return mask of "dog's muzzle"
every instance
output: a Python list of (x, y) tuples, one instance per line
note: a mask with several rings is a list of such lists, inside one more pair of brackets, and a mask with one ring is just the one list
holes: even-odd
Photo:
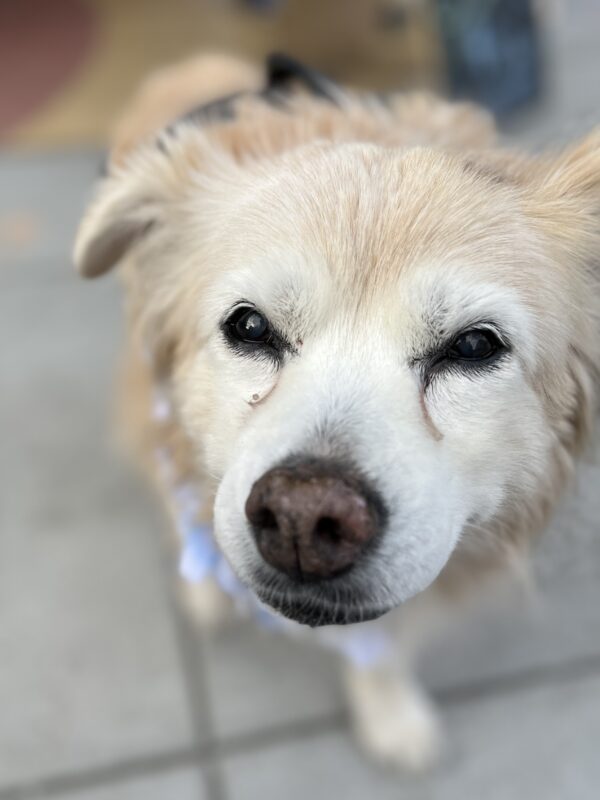
[(382, 501), (357, 471), (322, 459), (289, 460), (267, 472), (253, 485), (244, 507), (263, 565), (256, 570), (252, 585), (261, 600), (291, 619), (310, 625), (346, 624), (380, 616), (388, 609), (374, 609), (366, 605), (364, 568), (368, 553), (376, 547), (386, 516)]

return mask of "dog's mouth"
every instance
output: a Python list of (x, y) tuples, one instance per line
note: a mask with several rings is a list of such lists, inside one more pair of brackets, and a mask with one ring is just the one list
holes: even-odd
[(269, 586), (258, 580), (253, 586), (253, 590), (261, 601), (283, 616), (298, 623), (312, 627), (355, 624), (376, 619), (388, 612), (390, 608), (377, 606), (361, 601), (357, 594), (348, 590), (340, 591), (333, 587), (317, 587), (307, 584), (292, 584), (285, 586)]
[(260, 599), (287, 618), (301, 624), (313, 627), (318, 627), (334, 625), (348, 625), (373, 620), (387, 613), (387, 609), (372, 609), (359, 606), (353, 607), (336, 607), (317, 602), (307, 603), (303, 600), (298, 600), (282, 595), (271, 593), (268, 597), (259, 595)]

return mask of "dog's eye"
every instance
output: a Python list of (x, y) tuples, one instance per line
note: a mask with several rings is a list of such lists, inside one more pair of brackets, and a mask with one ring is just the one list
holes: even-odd
[(279, 369), (283, 366), (285, 354), (292, 354), (296, 352), (283, 333), (271, 325), (267, 317), (254, 306), (244, 302), (240, 304), (221, 320), (220, 329), (225, 341), (233, 352), (240, 356), (269, 360), (271, 365)]
[(458, 334), (448, 341), (436, 351), (416, 361), (421, 367), (424, 386), (428, 387), (436, 377), (458, 372), (476, 374), (494, 368), (502, 363), (511, 350), (510, 342), (499, 333), (488, 327), (473, 327)]
[(236, 309), (227, 321), (227, 325), (230, 335), (235, 339), (242, 342), (253, 343), (267, 342), (271, 335), (271, 331), (268, 321), (265, 316), (255, 309), (246, 307)]
[(467, 361), (482, 361), (490, 358), (498, 352), (502, 345), (499, 339), (492, 331), (483, 329), (473, 329), (460, 334), (454, 341), (447, 352), (447, 356), (452, 359)]

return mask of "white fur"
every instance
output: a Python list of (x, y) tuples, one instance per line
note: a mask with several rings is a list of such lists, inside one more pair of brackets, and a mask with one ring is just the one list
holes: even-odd
[[(294, 455), (334, 458), (359, 471), (380, 494), (389, 514), (377, 549), (357, 564), (342, 600), (323, 597), (321, 588), (302, 587), (304, 601), (355, 606), (359, 613), (383, 615), (391, 628), (421, 600), (402, 605), (456, 566), (470, 576), (504, 549), (508, 553), (540, 527), (589, 432), (599, 356), (597, 284), (589, 267), (597, 262), (600, 170), (598, 133), (560, 157), (537, 162), (501, 152), (459, 152), (490, 141), (490, 119), (471, 109), (420, 96), (393, 99), (388, 106), (341, 93), (339, 106), (301, 97), (282, 112), (252, 98), (241, 103), (236, 120), (202, 128), (189, 122), (129, 155), (117, 150), (116, 161), (79, 233), (75, 255), (85, 275), (100, 274), (127, 255), (125, 275), (132, 301), (131, 367), (140, 365), (139, 349), (149, 347), (153, 361), (143, 369), (146, 388), (159, 379), (167, 384), (177, 425), (157, 433), (154, 419), (139, 438), (176, 443), (186, 481), (203, 479), (216, 493), (214, 532), (236, 574), (268, 603), (274, 592), (296, 592), (262, 562), (243, 509), (253, 483), (272, 467)], [(378, 759), (417, 768), (427, 765), (438, 750), (438, 726), (408, 669), (396, 672), (385, 670), (351, 674), (349, 683), (359, 739)], [(422, 360), (446, 338), (473, 326), (495, 328), (510, 350), (494, 369), (446, 371), (426, 382)], [(240, 355), (225, 342), (221, 325), (233, 306), (252, 302), (291, 343), (281, 364)], [(187, 599), (211, 619), (220, 605), (211, 590)], [(401, 650), (415, 634), (401, 636)], [(437, 598), (435, 586), (424, 597)]]

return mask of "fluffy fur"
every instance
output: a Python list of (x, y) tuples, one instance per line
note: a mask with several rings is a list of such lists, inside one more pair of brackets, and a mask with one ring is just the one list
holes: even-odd
[[(327, 620), (333, 604), (353, 621), (401, 608), (384, 619), (394, 629), (424, 603), (410, 599), (448, 597), (519, 556), (546, 521), (592, 428), (600, 353), (598, 276), (600, 189), (600, 134), (598, 130), (565, 152), (533, 158), (496, 148), (492, 121), (485, 112), (466, 104), (453, 104), (422, 94), (392, 96), (385, 104), (375, 97), (336, 89), (336, 104), (296, 91), (278, 105), (253, 93), (239, 96), (231, 118), (173, 121), (194, 106), (234, 89), (258, 89), (261, 72), (231, 59), (205, 57), (170, 70), (145, 88), (119, 127), (109, 171), (82, 223), (74, 257), (84, 276), (100, 275), (119, 262), (128, 298), (129, 333), (123, 389), (126, 430), (151, 472), (155, 448), (169, 446), (180, 478), (197, 482), (215, 495), (215, 535), (236, 573), (265, 601), (293, 617), (298, 606), (311, 608), (315, 624)], [(261, 563), (244, 518), (244, 502), (254, 481), (279, 461), (300, 452), (357, 464), (383, 497), (390, 515), (380, 546), (337, 589), (291, 588)], [(421, 767), (436, 751), (437, 727), (427, 702), (405, 671), (389, 668), (353, 674), (348, 679), (360, 739), (378, 758)], [(237, 355), (225, 342), (220, 325), (229, 310), (243, 300), (262, 310), (292, 346), (281, 363)], [(431, 371), (431, 358), (454, 334), (482, 324), (494, 328), (506, 344), (506, 354), (492, 369)], [(152, 417), (152, 394), (157, 386), (169, 394), (176, 415), (163, 423)]]

